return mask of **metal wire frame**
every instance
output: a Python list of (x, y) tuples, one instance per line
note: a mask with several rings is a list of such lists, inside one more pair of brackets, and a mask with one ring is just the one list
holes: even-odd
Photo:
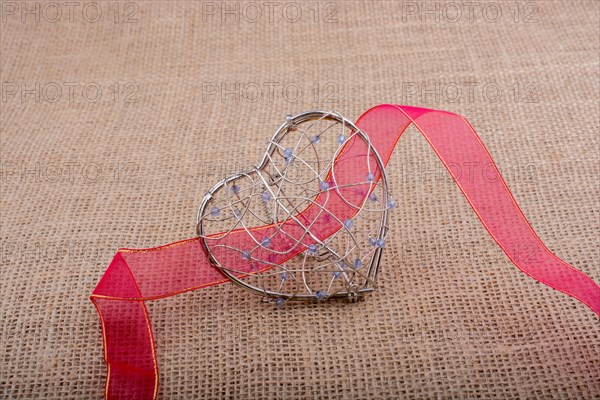
[[(371, 143), (368, 135), (336, 111), (309, 111), (293, 116), (288, 116), (286, 122), (279, 127), (269, 142), (265, 153), (260, 163), (246, 172), (237, 173), (218, 182), (204, 197), (199, 207), (196, 220), (197, 233), (211, 263), (233, 282), (256, 293), (282, 300), (302, 300), (347, 297), (353, 300), (375, 289), (375, 282), (379, 268), (383, 246), (374, 246), (360, 257), (361, 261), (371, 259), (366, 272), (356, 268), (349, 268), (344, 259), (367, 239), (385, 240), (388, 230), (387, 222), (389, 205), (388, 181), (383, 161)], [(348, 140), (355, 136), (367, 144), (366, 164), (370, 175), (372, 169), (370, 164), (372, 155), (382, 176), (377, 182), (369, 181), (369, 194), (376, 186), (381, 189), (384, 207), (377, 209), (365, 210), (366, 199), (357, 207), (344, 197), (340, 190), (347, 187), (362, 185), (368, 182), (358, 182), (346, 185), (334, 185), (332, 189), (347, 205), (356, 209), (355, 215), (365, 218), (367, 214), (376, 213), (370, 221), (379, 220), (378, 226), (370, 232), (361, 232), (365, 238), (359, 238), (325, 207), (330, 196), (330, 190), (321, 191), (311, 190), (309, 184), (316, 180), (323, 181), (325, 175), (329, 173), (336, 184), (334, 163), (343, 147), (339, 146), (334, 155), (325, 162), (319, 159), (319, 153), (314, 148), (316, 169), (307, 160), (296, 156), (315, 143), (311, 142), (300, 149), (301, 142), (308, 138), (312, 128), (321, 121), (332, 121), (330, 125), (316, 135), (320, 137), (336, 126), (341, 126), (341, 135)], [(250, 233), (250, 228), (243, 223), (247, 213), (266, 225), (280, 220), (278, 216), (281, 209), (285, 214), (281, 224), (290, 219), (296, 222), (304, 231), (301, 238), (292, 237), (280, 228), (277, 232), (296, 242), (284, 252), (269, 250), (275, 254), (297, 253), (293, 259), (299, 266), (293, 269), (286, 264), (277, 264), (261, 259), (260, 263), (272, 268), (254, 272), (261, 280), (283, 272), (295, 277), (301, 275), (305, 292), (284, 292), (285, 280), (281, 280), (277, 289), (255, 286), (247, 281), (248, 271), (235, 270), (232, 266), (222, 265), (211, 249), (207, 240), (225, 237), (235, 229), (244, 229), (256, 244), (249, 254), (261, 247), (261, 243)], [(228, 197), (227, 207), (236, 217), (237, 222), (229, 229), (218, 235), (206, 235), (204, 225), (211, 218), (207, 208), (216, 193), (222, 190), (235, 188), (235, 182), (241, 179), (247, 179), (253, 184), (242, 191), (253, 190), (246, 198), (240, 192)], [(325, 212), (342, 227), (323, 241), (310, 231), (318, 217), (307, 227), (296, 217), (303, 202), (319, 208), (319, 216)], [(286, 135), (297, 130), (301, 133), (292, 151), (293, 161), (306, 167), (312, 174), (309, 180), (297, 183), (288, 178), (287, 161), (283, 169), (278, 168), (274, 156), (285, 154), (286, 150), (281, 144)], [(322, 263), (307, 272), (314, 273), (319, 272), (333, 274), (324, 295), (309, 285), (306, 278), (306, 264), (309, 257)], [(273, 216), (266, 221), (250, 207), (253, 197), (262, 195), (254, 191), (257, 186), (265, 188), (274, 201), (274, 208), (270, 212), (265, 204), (266, 214)], [(342, 253), (330, 245), (341, 234), (346, 235), (346, 251)], [(302, 240), (307, 236), (322, 249), (318, 254), (310, 254)], [(284, 184), (292, 185), (296, 188), (301, 188), (303, 196), (286, 196), (283, 190)], [(331, 293), (334, 282), (341, 277), (346, 283), (346, 288)], [(325, 193), (326, 197), (323, 206), (314, 201), (317, 195)], [(356, 276), (361, 277), (364, 284), (356, 287)], [(237, 251), (241, 254), (245, 251), (228, 246), (229, 250)], [(275, 169), (271, 174), (266, 168), (269, 164)], [(306, 122), (309, 126), (303, 130), (299, 129)], [(239, 211), (238, 206), (243, 206), (243, 211)], [(294, 201), (299, 201), (299, 205), (294, 205)]]

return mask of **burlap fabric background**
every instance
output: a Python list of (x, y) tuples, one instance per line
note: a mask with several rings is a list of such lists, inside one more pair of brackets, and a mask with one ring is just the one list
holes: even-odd
[[(154, 246), (193, 236), (195, 210), (204, 192), (222, 176), (257, 161), (266, 141), (287, 114), (315, 108), (339, 110), (352, 120), (373, 104), (391, 102), (446, 109), (465, 115), (475, 126), (535, 229), (556, 254), (599, 281), (599, 86), (600, 5), (597, 1), (476, 3), (470, 20), (468, 3), (370, 2), (301, 3), (299, 19), (296, 4), (142, 1), (130, 3), (76, 3), (71, 15), (66, 4), (51, 5), (35, 2), (2, 2), (1, 42), (2, 228), (0, 398), (102, 398), (105, 373), (99, 319), (88, 297), (118, 247)], [(385, 252), (379, 290), (359, 304), (291, 304), (280, 310), (229, 284), (150, 303), (158, 349), (161, 376), (160, 399), (213, 398), (600, 398), (600, 329), (597, 317), (585, 306), (530, 279), (517, 270), (495, 246), (424, 140), (414, 131), (402, 138), (390, 167), (392, 189), (400, 205), (391, 223), (392, 239)]]

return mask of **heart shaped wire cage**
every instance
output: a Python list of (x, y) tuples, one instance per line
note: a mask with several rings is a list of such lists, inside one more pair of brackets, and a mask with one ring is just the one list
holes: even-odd
[(224, 179), (215, 185), (202, 200), (197, 217), (197, 232), (211, 263), (232, 281), (257, 293), (275, 298), (279, 305), (287, 300), (326, 299), (336, 297), (358, 298), (374, 289), (381, 256), (388, 230), (388, 211), (396, 206), (388, 191), (388, 182), (383, 161), (365, 133), (337, 112), (311, 111), (288, 117), (273, 136), (259, 165)]

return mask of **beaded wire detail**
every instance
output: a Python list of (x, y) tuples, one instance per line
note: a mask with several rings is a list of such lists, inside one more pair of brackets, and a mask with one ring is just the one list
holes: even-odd
[(199, 207), (196, 226), (200, 240), (212, 264), (234, 282), (257, 293), (274, 298), (277, 306), (282, 307), (287, 300), (327, 299), (337, 297), (348, 297), (353, 300), (373, 290), (388, 229), (387, 222), (388, 211), (396, 205), (388, 191), (388, 182), (383, 162), (367, 135), (337, 112), (311, 111), (288, 117), (274, 134), (259, 165), (226, 178), (218, 183), (206, 194)]

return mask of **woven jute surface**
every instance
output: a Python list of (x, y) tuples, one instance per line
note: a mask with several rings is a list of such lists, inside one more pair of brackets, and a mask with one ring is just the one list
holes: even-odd
[[(534, 228), (554, 253), (600, 282), (599, 90), (600, 5), (597, 1), (481, 2), (285, 2), (265, 3), (168, 1), (43, 3), (2, 1), (0, 53), (1, 79), (2, 230), (0, 398), (102, 398), (105, 373), (99, 317), (88, 298), (118, 247), (150, 247), (193, 236), (195, 212), (202, 195), (223, 176), (258, 161), (268, 138), (288, 114), (313, 109), (336, 109), (352, 120), (371, 105), (387, 102), (450, 110), (466, 116), (478, 131)], [(390, 165), (391, 188), (400, 204), (391, 221), (391, 239), (385, 250), (378, 290), (359, 303), (290, 304), (281, 310), (232, 285), (223, 285), (149, 303), (157, 344), (161, 383), (160, 399), (217, 398), (600, 398), (600, 328), (597, 317), (581, 303), (535, 282), (516, 269), (494, 244), (423, 138), (413, 131), (402, 138)]]

